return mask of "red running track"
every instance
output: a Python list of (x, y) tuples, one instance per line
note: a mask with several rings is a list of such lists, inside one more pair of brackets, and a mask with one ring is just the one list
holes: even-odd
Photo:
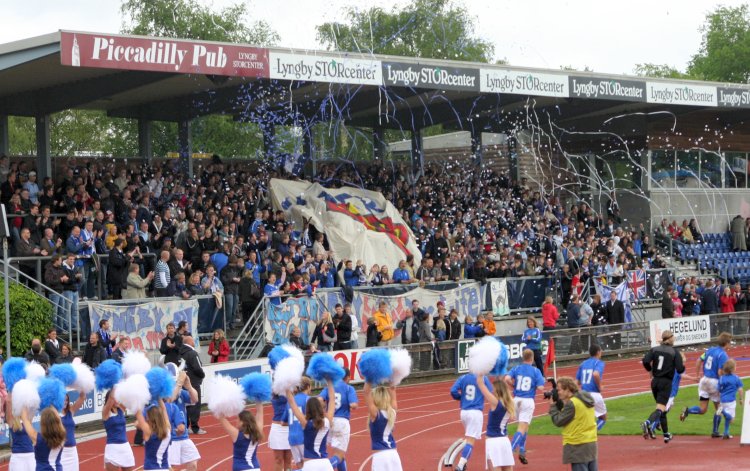
[[(398, 389), (399, 412), (394, 434), (405, 471), (435, 470), (444, 451), (463, 434), (457, 403), (448, 394), (453, 381), (403, 386)], [(716, 465), (744, 462), (750, 457), (750, 450), (739, 447), (738, 437), (731, 441), (715, 440), (705, 437), (678, 437), (670, 444), (664, 445), (661, 440), (645, 442), (640, 436), (614, 437), (603, 436), (599, 440), (600, 447), (599, 460), (601, 470), (630, 470), (634, 469), (663, 470), (704, 470)], [(214, 418), (209, 414), (204, 414), (201, 421), (208, 434), (192, 437), (202, 456), (199, 469), (220, 471), (231, 470), (232, 445)], [(607, 361), (604, 379), (604, 394), (606, 398), (648, 391), (650, 379), (637, 359)], [(527, 455), (531, 463), (525, 467), (517, 462), (517, 468), (540, 469), (569, 469), (561, 464), (561, 438), (557, 436), (544, 437), (531, 436)], [(353, 412), (351, 423), (352, 436), (347, 460), (350, 470), (369, 470), (371, 451), (364, 407)], [(97, 438), (77, 444), (82, 470), (101, 469), (103, 461), (104, 438)], [(483, 441), (476, 446), (469, 464), (471, 469), (483, 469), (484, 446)], [(259, 459), (263, 470), (273, 470), (273, 461), (271, 452), (263, 442), (259, 450)], [(750, 356), (750, 346), (734, 347), (730, 353), (732, 357)], [(537, 398), (537, 415), (546, 414), (548, 405), (539, 394)], [(741, 360), (738, 364), (738, 373), (742, 376), (750, 375), (750, 364)], [(688, 370), (692, 375), (697, 352), (688, 353)], [(558, 375), (575, 375), (574, 366), (558, 369)], [(137, 463), (143, 463), (143, 448), (134, 448)], [(271, 409), (267, 406), (265, 421), (269, 425)], [(9, 469), (7, 463), (0, 467), (0, 471)]]

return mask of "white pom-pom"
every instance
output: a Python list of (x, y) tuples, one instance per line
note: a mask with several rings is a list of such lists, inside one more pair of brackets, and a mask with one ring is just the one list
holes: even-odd
[(38, 411), (40, 404), (40, 396), (39, 396), (36, 382), (29, 379), (24, 379), (17, 382), (14, 386), (12, 393), (12, 409), (14, 416), (21, 418), (20, 417), (23, 409), (28, 409), (30, 418)]
[(288, 352), (290, 356), (295, 358), (304, 363), (304, 355), (302, 351), (293, 345), (291, 344), (283, 344), (282, 347), (284, 350)]
[(136, 350), (130, 350), (125, 353), (122, 362), (123, 377), (126, 379), (131, 376), (138, 374), (145, 375), (152, 367), (151, 363), (143, 352)]
[(26, 379), (33, 381), (37, 381), (46, 376), (46, 370), (39, 363), (35, 362), (31, 362), (26, 365), (25, 371), (26, 369)]
[(114, 393), (116, 401), (122, 404), (132, 413), (136, 412), (143, 409), (148, 404), (151, 399), (151, 395), (149, 391), (149, 385), (145, 375), (139, 374), (133, 374), (125, 380), (118, 383), (115, 387)]
[(408, 351), (402, 348), (390, 349), (391, 365), (393, 373), (391, 379), (391, 383), (395, 386), (399, 385), (411, 372), (412, 363), (412, 359)]
[(246, 396), (241, 386), (230, 378), (222, 375), (215, 375), (207, 386), (209, 397), (207, 405), (209, 410), (217, 417), (232, 417), (238, 415), (245, 407)]
[(487, 375), (494, 367), (501, 353), (501, 344), (491, 336), (486, 336), (469, 349), (468, 367), (472, 374), (479, 375)]
[(295, 356), (290, 356), (280, 361), (274, 371), (272, 389), (273, 393), (280, 395), (285, 395), (287, 391), (295, 389), (300, 383), (305, 367), (304, 360), (300, 359)]
[(82, 363), (73, 363), (72, 365), (76, 373), (76, 379), (71, 387), (79, 391), (82, 391), (87, 394), (95, 389), (95, 376), (92, 370), (86, 365)]

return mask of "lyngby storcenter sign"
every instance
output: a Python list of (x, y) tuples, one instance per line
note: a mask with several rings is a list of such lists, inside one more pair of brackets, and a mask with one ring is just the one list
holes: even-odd
[(479, 91), (479, 70), (470, 68), (448, 67), (392, 62), (383, 62), (383, 81), (384, 85), (421, 88), (466, 91)]

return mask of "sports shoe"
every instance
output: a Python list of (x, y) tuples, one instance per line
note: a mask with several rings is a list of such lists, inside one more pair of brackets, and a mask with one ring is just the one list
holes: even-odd
[(728, 439), (732, 439), (733, 437), (733, 436), (728, 434), (724, 434), (723, 437), (723, 439), (728, 440)]
[(664, 443), (669, 443), (672, 439), (673, 437), (671, 433), (666, 433), (663, 435)]
[(723, 436), (720, 433), (716, 432), (712, 432), (711, 437), (714, 438), (720, 438)]
[(519, 457), (518, 455), (519, 460), (522, 464), (527, 465), (528, 463), (525, 453), (519, 453)]
[(205, 434), (207, 433), (205, 429), (199, 428), (198, 430), (194, 431), (194, 434), (201, 435)]
[(689, 408), (685, 406), (680, 414), (679, 419), (684, 422), (687, 417), (689, 414)]
[(655, 438), (655, 436), (654, 432), (651, 428), (651, 426), (650, 421), (646, 420), (641, 425), (642, 430), (644, 439), (653, 438), (651, 439)]

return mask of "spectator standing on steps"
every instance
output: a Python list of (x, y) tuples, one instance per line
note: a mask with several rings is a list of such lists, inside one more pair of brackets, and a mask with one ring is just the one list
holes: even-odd
[(166, 336), (161, 340), (160, 349), (160, 353), (165, 356), (164, 363), (174, 363), (175, 365), (179, 365), (180, 355), (180, 349), (182, 344), (182, 340), (180, 335), (176, 333), (176, 326), (171, 322), (166, 325), (167, 331)]
[(163, 250), (160, 255), (160, 259), (157, 263), (155, 269), (154, 282), (154, 286), (156, 293), (156, 297), (165, 297), (169, 296), (168, 289), (171, 279), (168, 261), (169, 263), (170, 254), (168, 250)]
[(201, 385), (205, 375), (198, 353), (195, 349), (195, 343), (192, 336), (185, 336), (182, 340), (182, 345), (180, 351), (181, 358), (185, 360), (186, 373), (191, 383), (198, 393), (197, 401), (193, 404), (187, 407), (188, 418), (187, 416), (188, 426), (194, 434), (204, 434), (207, 432), (200, 428), (199, 424), (201, 404)]

